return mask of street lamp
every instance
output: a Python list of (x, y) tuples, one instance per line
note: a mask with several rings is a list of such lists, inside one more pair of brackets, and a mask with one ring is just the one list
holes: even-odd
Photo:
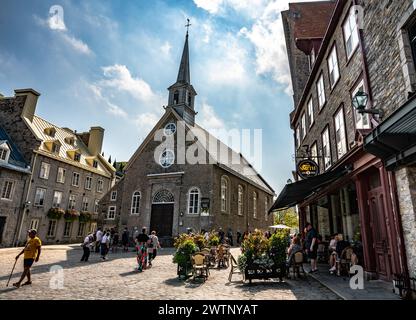
[(357, 112), (361, 114), (378, 114), (380, 118), (383, 117), (384, 113), (383, 110), (379, 109), (366, 109), (368, 102), (369, 98), (368, 94), (362, 91), (358, 91), (352, 100), (352, 103)]

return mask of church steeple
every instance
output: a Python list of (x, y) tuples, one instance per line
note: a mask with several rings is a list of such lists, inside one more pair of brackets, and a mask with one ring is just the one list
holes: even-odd
[[(189, 35), (187, 29), (186, 35), (184, 47), (180, 64), (176, 83), (168, 88), (169, 92), (169, 96), (168, 107), (172, 107), (188, 124), (193, 125), (195, 121), (194, 100), (197, 94), (190, 82), (189, 48), (188, 41)], [(188, 18), (187, 28), (189, 28), (190, 24)]]

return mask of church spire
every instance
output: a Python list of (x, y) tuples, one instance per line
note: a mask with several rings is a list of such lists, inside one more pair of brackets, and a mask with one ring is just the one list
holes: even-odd
[(188, 31), (190, 24), (187, 18), (187, 29), (185, 42), (180, 65), (177, 80), (173, 85), (168, 88), (169, 94), (168, 107), (172, 107), (188, 124), (194, 125), (196, 111), (195, 113), (194, 107), (195, 97), (197, 94), (190, 82), (189, 50), (188, 41)]
[(188, 36), (189, 27), (191, 24), (189, 23), (190, 19), (187, 19), (188, 24), (187, 22), (186, 28), (187, 26), (186, 38), (183, 51), (180, 65), (177, 80), (177, 82), (183, 83), (190, 84), (190, 76), (189, 57)]

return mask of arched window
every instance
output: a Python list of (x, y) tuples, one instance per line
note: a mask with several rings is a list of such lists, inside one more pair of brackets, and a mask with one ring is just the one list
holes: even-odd
[(198, 188), (193, 188), (189, 190), (188, 197), (188, 213), (191, 214), (199, 214), (200, 198), (200, 192)]
[(177, 90), (174, 92), (173, 103), (175, 105), (179, 103), (179, 91)]
[(227, 177), (223, 176), (222, 178), (221, 176), (221, 211), (223, 212), (227, 212), (228, 210), (228, 206), (229, 188), (229, 183)]
[(265, 221), (268, 221), (268, 211), (269, 207), (268, 198), (269, 197), (265, 196), (265, 205), (264, 203), (265, 209), (265, 213), (264, 211), (265, 217)]
[(253, 217), (256, 218), (257, 218), (257, 194), (254, 190), (253, 195)]
[(165, 189), (162, 189), (155, 194), (153, 198), (153, 204), (174, 203), (174, 197), (172, 193)]
[(131, 214), (139, 214), (140, 204), (141, 193), (138, 191), (137, 191), (133, 193), (132, 199), (131, 210)]
[(244, 209), (244, 190), (242, 186), (240, 185), (238, 185), (238, 215), (243, 215)]

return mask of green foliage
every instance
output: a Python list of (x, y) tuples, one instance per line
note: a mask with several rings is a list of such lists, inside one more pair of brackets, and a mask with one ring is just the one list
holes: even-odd
[(278, 231), (270, 237), (269, 242), (269, 252), (270, 256), (273, 260), (276, 265), (280, 265), (286, 261), (286, 253), (288, 242), (288, 235), (287, 231), (283, 230), (279, 230), (281, 231)]
[(90, 222), (92, 219), (92, 215), (88, 212), (80, 212), (79, 219), (80, 222)]
[(220, 242), (220, 241), (219, 237), (215, 235), (210, 236), (212, 235), (210, 235), (209, 240), (208, 242), (210, 246), (218, 246)]
[(208, 243), (207, 242), (202, 234), (196, 234), (193, 236), (193, 240), (196, 245), (197, 246), (199, 250), (201, 250), (206, 247), (207, 247)]
[(285, 210), (275, 213), (274, 222), (276, 224), (282, 224), (287, 226), (291, 228), (298, 228), (299, 226), (299, 218), (294, 208), (290, 208)]
[(248, 260), (246, 255), (244, 254), (243, 254), (238, 257), (238, 259), (237, 264), (240, 271), (244, 272), (248, 264)]
[(254, 232), (250, 233), (247, 237), (242, 243), (242, 247), (243, 253), (248, 259), (249, 260), (253, 260), (262, 256), (263, 254), (267, 252), (269, 247), (268, 240), (264, 235), (264, 233), (260, 230), (256, 229)]
[(57, 220), (61, 219), (64, 214), (65, 214), (65, 210), (64, 210), (60, 208), (50, 208), (48, 212), (47, 217), (50, 219), (57, 219)]
[(72, 209), (70, 209), (66, 211), (63, 216), (65, 220), (66, 221), (75, 221), (80, 215), (81, 214), (77, 211)]
[(190, 263), (192, 254), (194, 254), (198, 249), (196, 245), (192, 239), (186, 239), (181, 243), (177, 249), (177, 250), (174, 255), (173, 260), (174, 263), (177, 263), (182, 266), (185, 266)]

